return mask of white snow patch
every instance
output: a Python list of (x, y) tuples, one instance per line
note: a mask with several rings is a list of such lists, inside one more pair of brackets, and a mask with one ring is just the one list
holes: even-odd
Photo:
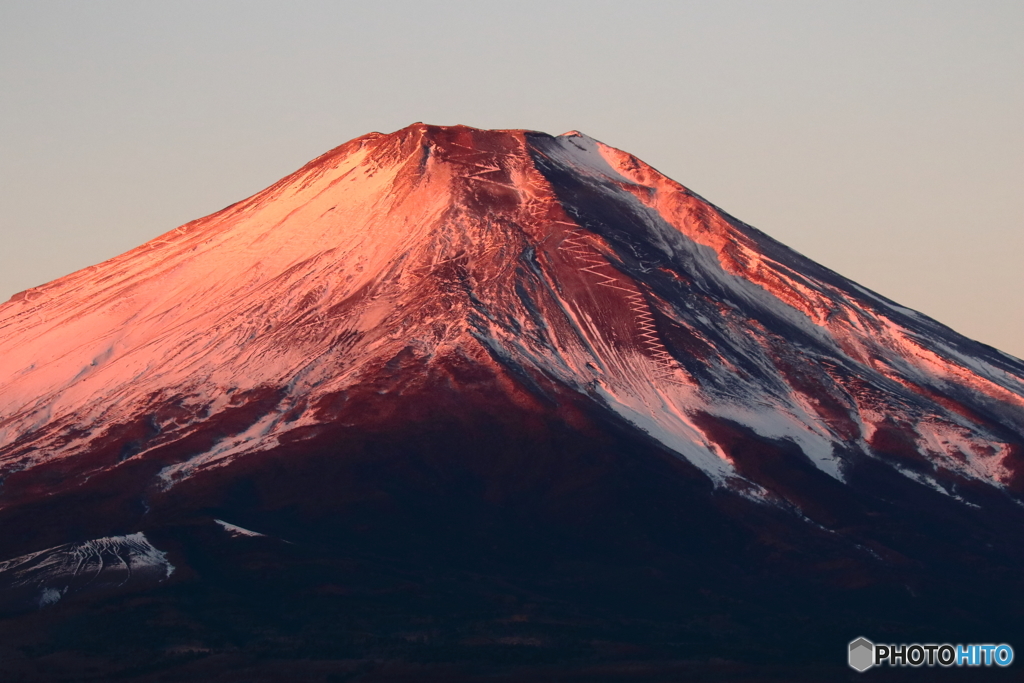
[(964, 504), (974, 508), (981, 508), (977, 504), (971, 503), (960, 496), (950, 492), (942, 486), (934, 479), (923, 473), (907, 468), (894, 465), (894, 468), (900, 473), (916, 482), (935, 490)]
[(1005, 446), (994, 441), (985, 441), (977, 438), (969, 430), (947, 423), (930, 420), (923, 420), (915, 426), (919, 437), (917, 446), (920, 453), (929, 460), (967, 477), (977, 479), (998, 487), (1004, 487), (1003, 482), (1008, 481), (1012, 475), (1003, 462), (1005, 455)]
[(270, 435), (274, 428), (282, 417), (282, 413), (273, 410), (243, 432), (223, 439), (210, 450), (190, 458), (186, 461), (165, 467), (157, 474), (163, 490), (168, 490), (176, 483), (194, 474), (198, 469), (215, 464), (222, 464), (240, 454), (257, 450), (266, 450), (279, 444), (277, 438)]
[(770, 404), (753, 405), (734, 402), (715, 403), (709, 410), (712, 414), (746, 426), (761, 436), (773, 439), (785, 439), (794, 442), (817, 468), (839, 481), (845, 481), (840, 468), (842, 461), (835, 455), (834, 440), (810, 418), (802, 420), (782, 406)]
[(40, 609), (56, 603), (62, 598), (69, 588), (66, 585), (64, 588), (59, 590), (55, 588), (47, 587), (42, 590), (39, 600), (39, 607)]
[(724, 485), (727, 480), (738, 476), (731, 464), (715, 445), (711, 442), (691, 423), (685, 420), (681, 412), (666, 410), (654, 410), (638, 397), (615, 389), (603, 383), (597, 383), (596, 392), (605, 404), (626, 420), (675, 452), (707, 474), (717, 486)]
[(216, 518), (214, 521), (226, 530), (230, 535), (237, 537), (265, 537), (265, 534), (258, 533), (224, 521)]

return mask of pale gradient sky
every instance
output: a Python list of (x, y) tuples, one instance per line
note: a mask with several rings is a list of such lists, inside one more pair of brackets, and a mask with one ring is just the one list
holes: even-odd
[(1019, 0), (698, 1), (342, 2), (244, 0), (106, 1), (0, 0), (0, 299), (115, 255), (178, 225), (249, 196), (339, 143), (370, 131), (390, 132), (416, 121), (493, 128), (529, 128), (558, 134), (574, 128), (635, 154), (727, 211), (848, 277), (983, 342), (1024, 358), (1024, 3)]

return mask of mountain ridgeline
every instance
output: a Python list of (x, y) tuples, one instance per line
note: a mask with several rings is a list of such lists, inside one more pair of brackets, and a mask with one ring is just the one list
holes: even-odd
[[(833, 680), (846, 675), (845, 644), (860, 635), (886, 642), (1008, 642), (1024, 633), (1024, 583), (1015, 569), (1024, 561), (1024, 364), (851, 282), (739, 221), (632, 156), (574, 131), (563, 135), (416, 124), (397, 132), (355, 138), (252, 197), (167, 233), (123, 255), (15, 296), (0, 310), (0, 565), (0, 662), (16, 680), (538, 680)], [(953, 676), (958, 672), (892, 670), (899, 675)]]

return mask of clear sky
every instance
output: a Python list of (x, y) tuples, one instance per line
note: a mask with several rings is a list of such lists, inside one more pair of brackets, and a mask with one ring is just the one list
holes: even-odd
[(337, 144), (370, 131), (390, 132), (416, 121), (493, 128), (529, 128), (558, 134), (574, 128), (635, 154), (727, 211), (848, 277), (982, 341), (1024, 358), (1024, 3), (1020, 0), (780, 0), (450, 1), (90, 0), (0, 0), (0, 299), (123, 252), (147, 239), (248, 196)]

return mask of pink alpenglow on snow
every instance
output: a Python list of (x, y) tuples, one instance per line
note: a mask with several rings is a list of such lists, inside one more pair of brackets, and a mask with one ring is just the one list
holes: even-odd
[(390, 135), (368, 134), (338, 147), (253, 197), (164, 234), (130, 252), (16, 296), (0, 308), (0, 509), (85, 482), (98, 473), (150, 462), (139, 488), (167, 491), (185, 480), (303, 438), (331, 419), (329, 397), (373, 385), (401, 357), (422, 369), (467, 360), (503, 377), (511, 371), (589, 399), (701, 470), (714, 484), (766, 502), (794, 499), (732, 450), (737, 426), (765, 439), (792, 443), (819, 469), (842, 483), (859, 458), (870, 457), (953, 497), (964, 480), (1021, 493), (1024, 422), (1024, 365), (820, 267), (724, 212), (630, 155), (576, 132), (556, 137), (522, 130), (484, 130), (416, 124)]
[(1024, 362), (976, 342), (825, 269), (723, 211), (635, 158), (583, 135), (414, 125), (389, 135), (369, 134), (344, 144), (251, 198), (169, 232), (131, 252), (14, 297), (0, 309), (0, 670), (18, 680), (202, 680), (530, 681), (841, 680), (848, 674), (846, 643), (898, 633), (906, 642), (1018, 642), (1024, 587)]

